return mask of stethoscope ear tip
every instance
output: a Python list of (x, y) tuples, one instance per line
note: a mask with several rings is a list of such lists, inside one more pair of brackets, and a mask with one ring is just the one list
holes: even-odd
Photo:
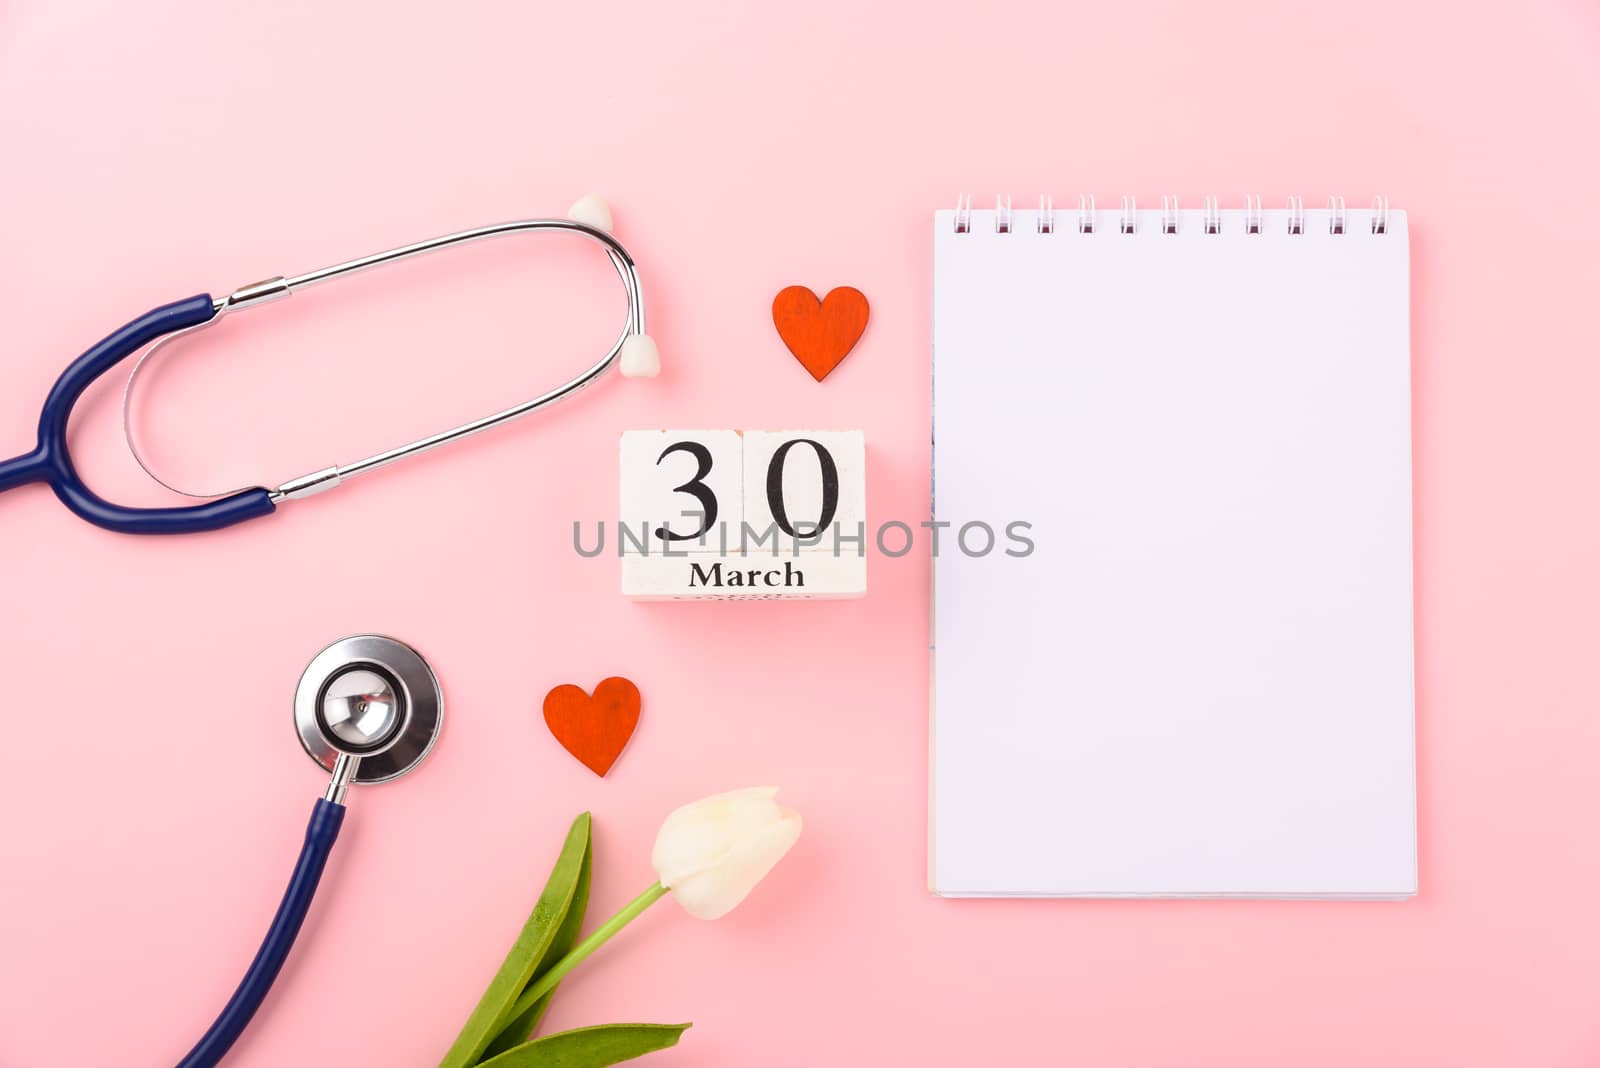
[(657, 345), (649, 335), (640, 333), (631, 335), (623, 342), (619, 352), (619, 364), (620, 372), (623, 376), (633, 378), (658, 376), (660, 369), (660, 359)]
[(610, 233), (613, 225), (612, 214), (606, 201), (595, 193), (585, 195), (572, 204), (567, 213), (568, 219), (604, 233)]

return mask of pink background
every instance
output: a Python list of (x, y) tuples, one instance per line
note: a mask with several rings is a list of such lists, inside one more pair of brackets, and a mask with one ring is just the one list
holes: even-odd
[[(661, 904), (564, 985), (551, 1028), (629, 1019), (696, 1023), (657, 1064), (1585, 1065), (1600, 1060), (1595, 743), (1600, 345), (1600, 153), (1600, 19), (1593, 6), (1138, 2), (1084, 12), (1057, 5), (438, 4), (348, 3), (32, 3), (0, 12), (0, 289), (5, 295), (0, 454), (26, 451), (41, 398), (70, 357), (147, 306), (472, 225), (561, 211), (583, 191), (603, 190), (641, 267), (666, 370), (655, 382), (610, 381), (557, 412), (224, 533), (170, 540), (117, 537), (77, 522), (41, 487), (0, 497), (0, 658), (6, 735), (0, 750), (0, 1064), (170, 1064), (209, 1021), (256, 945), (323, 780), (294, 744), (288, 697), (310, 654), (346, 632), (394, 632), (425, 651), (447, 687), (447, 731), (430, 763), (402, 784), (361, 790), (305, 937), (234, 1064), (429, 1064), (447, 1046), (525, 915), (574, 813), (596, 815), (595, 922), (649, 882), (648, 847), (664, 812), (702, 793), (772, 782), (807, 819), (799, 847), (737, 913), (710, 925)], [(575, 559), (570, 524), (615, 514), (617, 432), (643, 426), (864, 427), (873, 518), (922, 518), (928, 485), (929, 215), (964, 191), (1031, 197), (1206, 195), (1390, 196), (1413, 223), (1421, 896), (1408, 904), (952, 902), (925, 893), (927, 557), (871, 561), (871, 595), (850, 603), (639, 605), (619, 597), (616, 559)], [(148, 406), (153, 451), (177, 474), (205, 482), (280, 480), (543, 389), (610, 337), (621, 306), (596, 258), (517, 241), (443, 257), (243, 315), (174, 353)], [(639, 683), (645, 718), (609, 779), (599, 781), (552, 743), (536, 711), (548, 688), (616, 673)], [(789, 283), (859, 286), (874, 306), (863, 344), (824, 385), (813, 384), (774, 339), (768, 303)], [(74, 436), (88, 477), (110, 495), (160, 502), (118, 448), (113, 384), (92, 394)]]

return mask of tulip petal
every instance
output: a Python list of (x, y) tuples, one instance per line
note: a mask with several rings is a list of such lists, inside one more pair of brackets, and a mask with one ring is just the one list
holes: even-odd
[(773, 868), (796, 842), (801, 832), (802, 822), (797, 813), (780, 809), (778, 819), (733, 846), (715, 865), (688, 875), (669, 888), (684, 910), (701, 919), (717, 919), (734, 909)]
[(662, 884), (670, 888), (692, 875), (716, 866), (737, 843), (755, 834), (779, 817), (781, 810), (774, 800), (777, 787), (756, 787), (711, 796), (681, 807), (670, 814), (662, 824), (652, 854), (652, 863)]

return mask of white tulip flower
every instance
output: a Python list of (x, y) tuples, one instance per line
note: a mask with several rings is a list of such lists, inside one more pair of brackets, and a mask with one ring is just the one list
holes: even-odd
[(718, 919), (738, 905), (792, 847), (801, 833), (801, 816), (776, 804), (776, 787), (758, 787), (714, 795), (681, 807), (668, 815), (659, 831), (651, 857), (659, 879), (540, 975), (519, 997), (507, 1018), (520, 1017), (557, 985), (570, 971), (661, 897), (671, 892), (688, 913), (702, 919)]
[(777, 787), (756, 787), (715, 795), (686, 805), (669, 814), (659, 831), (651, 856), (660, 882), (692, 916), (707, 920), (720, 918), (738, 905), (792, 847), (800, 835), (802, 824), (799, 814), (776, 803)]

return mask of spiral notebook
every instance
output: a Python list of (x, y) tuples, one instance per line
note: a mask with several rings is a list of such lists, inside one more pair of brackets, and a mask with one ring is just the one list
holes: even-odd
[(930, 884), (948, 896), (1399, 898), (1416, 892), (1407, 216), (1386, 207), (1263, 210), (1253, 197), (1243, 209), (1095, 207), (973, 210), (969, 204), (934, 215), (934, 516), (948, 527), (934, 562)]

